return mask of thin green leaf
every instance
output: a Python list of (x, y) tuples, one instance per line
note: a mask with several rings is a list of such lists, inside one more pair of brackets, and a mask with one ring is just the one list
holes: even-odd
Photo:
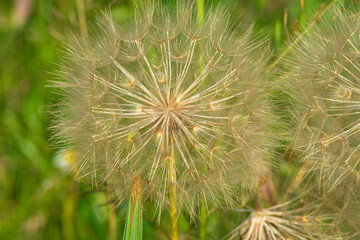
[(123, 238), (123, 240), (141, 240), (143, 237), (143, 227), (142, 229), (143, 224), (143, 220), (141, 204), (141, 197), (142, 196), (138, 195), (135, 201), (136, 201), (134, 207), (132, 203), (135, 200), (130, 197), (130, 198), (127, 216), (125, 226), (125, 232)]

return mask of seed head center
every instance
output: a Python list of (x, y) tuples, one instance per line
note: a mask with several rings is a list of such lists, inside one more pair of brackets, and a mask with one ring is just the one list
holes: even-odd
[(187, 119), (186, 114), (187, 113), (182, 111), (184, 106), (180, 105), (180, 103), (176, 101), (173, 101), (169, 100), (171, 101), (165, 102), (160, 106), (159, 111), (160, 109), (160, 114), (162, 121), (165, 121), (165, 125), (171, 129), (174, 130), (179, 130), (180, 128), (179, 124), (182, 125), (187, 125), (187, 121), (184, 119)]
[(163, 114), (169, 117), (171, 117), (173, 114), (178, 115), (180, 113), (180, 109), (179, 108), (178, 103), (174, 102), (169, 102), (171, 103), (165, 103), (163, 106)]

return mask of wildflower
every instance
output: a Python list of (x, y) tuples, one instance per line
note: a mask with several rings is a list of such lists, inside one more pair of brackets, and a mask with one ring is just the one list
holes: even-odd
[[(320, 217), (313, 216), (311, 210), (316, 212), (316, 208), (309, 210), (309, 206), (292, 209), (285, 209), (293, 203), (290, 201), (264, 209), (256, 209), (251, 212), (248, 218), (244, 221), (230, 233), (227, 239), (236, 239), (240, 236), (244, 239), (264, 240), (267, 239), (291, 239), (290, 237), (297, 239), (321, 239), (322, 235), (313, 229), (317, 225), (317, 222), (329, 220), (326, 215)], [(316, 206), (318, 205), (312, 202), (311, 206)], [(310, 211), (307, 214), (306, 211)]]
[(356, 222), (359, 213), (358, 208), (358, 199), (350, 193), (342, 193), (341, 197), (334, 197), (338, 200), (333, 202), (334, 196), (327, 198), (319, 197), (319, 192), (314, 188), (310, 187), (305, 184), (299, 184), (298, 180), (302, 173), (300, 171), (295, 179), (289, 182), (285, 188), (287, 191), (281, 190), (279, 185), (270, 187), (268, 182), (273, 180), (269, 178), (262, 187), (256, 199), (255, 208), (248, 207), (242, 208), (234, 208), (233, 211), (239, 215), (246, 215), (245, 219), (226, 236), (222, 239), (239, 239), (237, 238), (252, 240), (299, 239), (331, 239), (335, 240), (354, 239), (359, 236), (357, 230), (359, 226)]
[(360, 71), (359, 59), (360, 55), (360, 14), (348, 12), (338, 6), (331, 10), (301, 36), (301, 40), (295, 46), (286, 64), (290, 78), (285, 79), (288, 93), (293, 97), (297, 110), (294, 116), (298, 123), (294, 140), (296, 147), (303, 152), (302, 159), (310, 164), (308, 174), (314, 177), (327, 192), (351, 183), (354, 187), (358, 185), (360, 165), (358, 158), (359, 135)]
[(177, 204), (179, 209), (185, 205), (192, 215), (200, 202), (210, 202), (216, 205), (231, 204), (234, 191), (238, 187), (252, 189), (256, 179), (267, 171), (269, 164), (269, 138), (268, 123), (271, 119), (265, 91), (267, 77), (263, 71), (268, 57), (264, 43), (253, 36), (251, 27), (232, 29), (224, 12), (217, 10), (209, 11), (204, 17), (201, 28), (197, 23), (196, 14), (192, 5), (179, 3), (175, 10), (157, 4), (140, 9), (132, 22), (117, 23), (109, 13), (101, 13), (88, 36), (73, 34), (70, 38), (63, 57), (63, 68), (54, 84), (64, 97), (54, 126), (58, 143), (66, 148), (71, 148), (75, 157), (76, 179), (88, 179), (95, 185), (105, 183), (117, 193), (119, 202), (129, 198), (129, 188), (134, 180), (140, 181), (143, 199), (155, 199), (159, 211)]

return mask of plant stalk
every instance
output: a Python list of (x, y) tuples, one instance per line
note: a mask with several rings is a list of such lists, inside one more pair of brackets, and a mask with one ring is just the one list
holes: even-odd
[(108, 189), (108, 193), (109, 211), (109, 239), (111, 240), (115, 240), (117, 239), (116, 234), (117, 233), (116, 226), (116, 207), (114, 203), (114, 195), (112, 191)]
[[(206, 206), (204, 202), (200, 202), (200, 222), (199, 239), (202, 240), (206, 240), (207, 218), (207, 211)], [(204, 0), (197, 0), (197, 22), (200, 30), (203, 26), (204, 18)], [(203, 70), (204, 66), (203, 60), (200, 54), (199, 61), (199, 67), (200, 72)], [(199, 51), (201, 54), (202, 49), (202, 45), (203, 44), (199, 43)], [(206, 166), (205, 165), (203, 170), (202, 168), (202, 172), (206, 172), (205, 171)]]
[(197, 16), (198, 24), (200, 28), (202, 27), (204, 18), (204, 0), (197, 0)]
[(81, 33), (84, 38), (88, 38), (88, 33), (86, 21), (85, 5), (83, 0), (76, 0), (77, 10), (79, 20), (80, 24), (80, 27)]
[(176, 187), (175, 185), (176, 181), (175, 160), (175, 155), (173, 154), (172, 153), (173, 157), (169, 157), (169, 185), (169, 190), (170, 210), (170, 230), (171, 240), (177, 240), (178, 238), (178, 233), (177, 210), (176, 191)]
[(207, 224), (207, 211), (206, 207), (204, 203), (201, 203), (200, 208), (200, 226), (199, 239), (202, 240), (206, 240), (206, 236), (207, 230), (206, 232)]
[(63, 228), (62, 227), (64, 239), (69, 240), (75, 240), (76, 238), (75, 234), (74, 225), (73, 225), (76, 206), (77, 204), (76, 185), (74, 182), (70, 181), (67, 188), (67, 191), (65, 199), (63, 202), (62, 212), (62, 216)]

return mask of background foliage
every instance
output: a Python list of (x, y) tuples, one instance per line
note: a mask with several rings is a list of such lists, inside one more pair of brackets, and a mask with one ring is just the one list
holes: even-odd
[[(47, 112), (49, 105), (57, 101), (50, 88), (46, 87), (48, 80), (52, 78), (51, 72), (57, 70), (61, 46), (69, 29), (78, 27), (79, 18), (83, 13), (89, 21), (102, 9), (107, 8), (111, 1), (99, 0), (13, 0), (0, 1), (0, 239), (110, 239), (109, 222), (109, 202), (106, 192), (94, 192), (90, 186), (75, 182), (61, 166), (58, 155), (49, 140), (48, 126), (51, 118)], [(307, 23), (315, 12), (330, 1), (316, 0), (258, 0), (254, 1), (238, 0), (207, 0), (208, 5), (221, 3), (231, 10), (235, 21), (238, 16), (254, 19), (257, 24), (257, 30), (270, 37), (272, 46), (276, 54), (286, 47), (286, 41), (294, 29)], [(145, 212), (144, 227), (144, 239), (166, 239), (168, 230), (166, 215), (158, 227)], [(208, 233), (215, 239), (226, 234), (229, 229), (221, 226), (223, 215), (212, 213), (208, 223)], [(185, 218), (179, 218), (179, 229), (181, 236), (189, 239), (197, 235), (198, 226)], [(119, 0), (113, 2), (111, 8), (122, 17), (128, 16), (133, 8), (135, 0)], [(117, 209), (117, 237), (121, 238), (126, 215), (126, 205)], [(351, 4), (351, 0), (347, 0), (345, 4)], [(287, 24), (283, 21), (287, 14)], [(85, 10), (81, 10), (82, 2)]]

